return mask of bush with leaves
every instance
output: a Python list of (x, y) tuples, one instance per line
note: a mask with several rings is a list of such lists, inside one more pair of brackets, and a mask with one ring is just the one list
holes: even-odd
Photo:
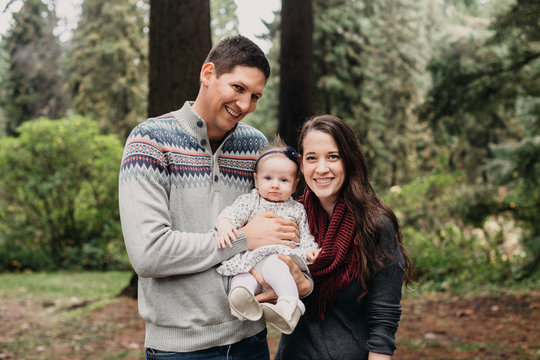
[(43, 118), (27, 122), (18, 128), (19, 137), (5, 137), (0, 139), (0, 240), (0, 270), (13, 269), (51, 270), (64, 268), (97, 269), (124, 268), (127, 263), (121, 235), (118, 207), (117, 176), (122, 154), (122, 146), (116, 135), (100, 135), (97, 123), (87, 118), (74, 116), (55, 120)]
[(432, 175), (418, 178), (410, 183), (400, 187), (394, 186), (384, 198), (396, 213), (402, 226), (406, 246), (416, 268), (415, 278), (422, 286), (437, 290), (456, 289), (461, 288), (470, 289), (479, 284), (500, 283), (519, 280), (526, 260), (521, 252), (514, 254), (510, 253), (505, 244), (505, 234), (503, 230), (492, 232), (486, 230), (486, 221), (494, 222), (494, 215), (499, 215), (497, 221), (507, 225), (515, 220), (505, 212), (505, 205), (501, 202), (496, 189), (486, 186), (474, 186), (467, 184), (461, 172), (452, 172), (438, 171)]

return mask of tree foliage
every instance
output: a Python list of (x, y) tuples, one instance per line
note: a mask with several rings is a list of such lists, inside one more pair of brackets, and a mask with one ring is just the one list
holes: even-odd
[(62, 48), (59, 41), (53, 32), (57, 22), (56, 14), (52, 11), (40, 0), (26, 0), (19, 11), (13, 14), (14, 24), (1, 43), (7, 54), (8, 67), (0, 88), (0, 105), (3, 109), (5, 118), (5, 130), (8, 135), (15, 135), (18, 126), (25, 121), (42, 116), (55, 118), (63, 115), (66, 107), (62, 94), (62, 86), (63, 82), (60, 70), (60, 63), (62, 52)]
[(236, 35), (239, 33), (239, 21), (236, 14), (237, 6), (234, 0), (210, 0), (211, 16), (212, 38), (212, 43), (215, 44), (220, 40), (226, 37)]
[(475, 21), (475, 27), (470, 26), (474, 31), (442, 46), (440, 52), (434, 55), (428, 68), (433, 74), (433, 87), (422, 110), (422, 117), (428, 120), (436, 134), (440, 134), (438, 141), (450, 145), (452, 156), (451, 165), (466, 172), (470, 181), (487, 180), (485, 172), (481, 166), (493, 156), (490, 150), (491, 144), (497, 144), (516, 140), (523, 136), (523, 128), (516, 119), (518, 99), (524, 96), (539, 97), (540, 55), (540, 26), (537, 15), (540, 10), (540, 4), (535, 1), (520, 1), (501, 13), (493, 23)]
[(72, 97), (75, 110), (78, 114), (91, 117), (97, 121), (104, 133), (116, 133), (123, 139), (127, 137), (129, 131), (146, 117), (147, 77), (147, 41), (145, 17), (146, 11), (137, 0), (108, 1), (104, 0), (85, 0), (82, 5), (82, 15), (72, 40), (68, 60), (68, 87)]

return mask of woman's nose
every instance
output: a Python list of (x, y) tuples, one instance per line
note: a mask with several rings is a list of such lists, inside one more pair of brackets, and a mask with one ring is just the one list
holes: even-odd
[(328, 171), (328, 167), (326, 163), (326, 161), (322, 160), (317, 163), (317, 171), (320, 172), (324, 172)]

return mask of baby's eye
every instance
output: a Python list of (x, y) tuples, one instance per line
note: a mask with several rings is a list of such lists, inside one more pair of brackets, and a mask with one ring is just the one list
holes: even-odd
[(268, 181), (272, 179), (271, 178), (270, 176), (265, 176), (264, 179)]
[(282, 177), (281, 182), (288, 182), (288, 179), (284, 178), (283, 179)]

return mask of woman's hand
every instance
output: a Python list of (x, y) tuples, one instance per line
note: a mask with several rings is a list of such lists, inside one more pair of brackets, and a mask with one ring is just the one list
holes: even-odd
[[(307, 278), (290, 256), (286, 256), (278, 253), (278, 257), (288, 265), (290, 272), (293, 277), (297, 286), (300, 299), (312, 292), (312, 285), (311, 281)], [(260, 302), (266, 302), (275, 303), (277, 300), (277, 295), (273, 289), (266, 283), (264, 279), (259, 273), (252, 269), (250, 272), (257, 280), (262, 286), (268, 288), (268, 290), (256, 296), (256, 299)]]

